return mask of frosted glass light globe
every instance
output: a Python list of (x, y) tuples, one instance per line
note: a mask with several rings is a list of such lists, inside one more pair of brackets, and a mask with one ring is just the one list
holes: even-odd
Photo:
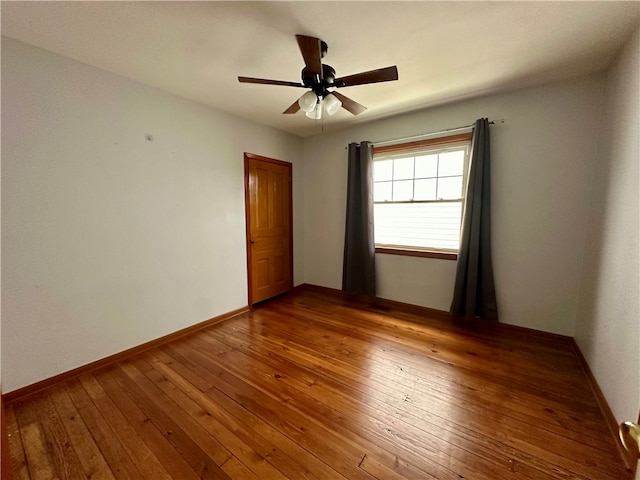
[(313, 91), (309, 91), (299, 98), (298, 103), (301, 109), (306, 112), (311, 112), (315, 108), (318, 101), (317, 95)]

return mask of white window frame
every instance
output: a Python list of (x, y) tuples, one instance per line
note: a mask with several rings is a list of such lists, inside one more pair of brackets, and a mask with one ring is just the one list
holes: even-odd
[[(414, 142), (391, 145), (374, 148), (374, 162), (385, 160), (412, 157), (432, 153), (442, 153), (453, 150), (459, 150), (461, 146), (466, 149), (463, 172), (463, 190), (461, 199), (433, 200), (418, 200), (374, 202), (374, 211), (377, 204), (400, 203), (442, 203), (461, 202), (463, 207), (466, 194), (466, 188), (468, 173), (471, 142), (471, 132)], [(376, 253), (404, 255), (448, 259), (457, 259), (458, 249), (447, 249), (432, 247), (421, 247), (391, 244), (375, 243)]]

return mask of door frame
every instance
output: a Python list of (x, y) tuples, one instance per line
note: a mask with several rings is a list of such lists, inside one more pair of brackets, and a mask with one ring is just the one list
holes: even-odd
[(293, 288), (293, 272), (294, 270), (293, 261), (293, 181), (292, 176), (293, 164), (291, 163), (247, 152), (244, 152), (244, 178), (245, 200), (246, 251), (247, 261), (247, 282), (248, 304), (249, 308), (253, 309), (252, 269), (251, 246), (251, 223), (250, 212), (249, 173), (250, 160), (285, 166), (288, 170), (289, 179), (288, 183), (289, 221), (289, 247), (288, 251), (289, 259), (289, 272), (291, 280), (288, 286), (290, 292)]

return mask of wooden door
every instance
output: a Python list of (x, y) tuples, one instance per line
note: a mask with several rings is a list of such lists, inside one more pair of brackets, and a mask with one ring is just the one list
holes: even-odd
[(251, 154), (245, 153), (245, 188), (247, 239), (248, 289), (250, 305), (292, 290), (293, 280), (292, 227), (292, 164)]

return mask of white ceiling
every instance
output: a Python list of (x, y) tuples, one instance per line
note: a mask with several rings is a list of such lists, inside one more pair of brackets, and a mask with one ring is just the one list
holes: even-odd
[(317, 36), (328, 43), (329, 51), (323, 62), (332, 65), (340, 76), (397, 64), (400, 81), (344, 88), (339, 91), (369, 108), (356, 118), (344, 110), (324, 121), (324, 132), (373, 119), (499, 91), (533, 85), (593, 72), (605, 68), (640, 23), (640, 1), (544, 2), (362, 2), (1, 2), (2, 34), (136, 80), (160, 89), (301, 136), (319, 134), (322, 126), (302, 114), (286, 115), (280, 113), (304, 92), (299, 88), (238, 83), (238, 75), (299, 82), (303, 63), (294, 34)]

